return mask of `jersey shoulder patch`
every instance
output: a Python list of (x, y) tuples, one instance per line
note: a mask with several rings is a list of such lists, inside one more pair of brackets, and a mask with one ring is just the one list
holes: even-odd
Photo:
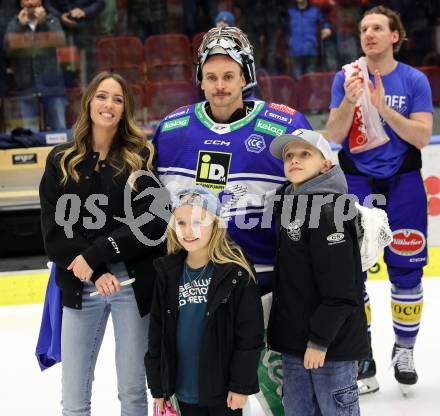
[[(285, 126), (293, 125), (295, 117), (296, 110), (287, 106), (280, 104), (270, 103), (266, 103), (259, 115), (260, 117), (264, 117), (268, 122), (275, 123)], [(283, 111), (280, 110), (282, 107)]]
[(194, 113), (194, 105), (192, 104), (190, 105), (182, 106), (176, 109), (167, 115), (165, 116), (163, 120), (166, 121), (174, 119), (181, 117), (188, 116)]
[(293, 108), (283, 104), (273, 103), (268, 103), (269, 110), (270, 109), (271, 109), (281, 113), (287, 114), (291, 116), (296, 115), (294, 114), (298, 111)]

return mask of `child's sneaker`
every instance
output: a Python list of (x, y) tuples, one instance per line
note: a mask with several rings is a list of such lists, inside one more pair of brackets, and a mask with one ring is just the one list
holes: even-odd
[(394, 366), (394, 372), (395, 378), (398, 382), (403, 395), (405, 396), (408, 394), (410, 386), (416, 384), (418, 380), (418, 376), (415, 368), (413, 355), (414, 351), (413, 347), (402, 347), (395, 343), (392, 352), (392, 361), (391, 365)]
[(360, 360), (358, 364), (358, 376), (357, 380), (359, 394), (362, 395), (377, 392), (379, 389), (379, 385), (375, 376), (376, 374), (376, 365), (373, 357), (362, 360)]

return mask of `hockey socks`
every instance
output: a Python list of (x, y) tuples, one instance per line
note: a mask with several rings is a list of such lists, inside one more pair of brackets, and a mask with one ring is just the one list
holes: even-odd
[(396, 344), (402, 347), (410, 348), (414, 346), (417, 334), (419, 330), (423, 305), (423, 290), (421, 282), (416, 287), (409, 289), (402, 289), (393, 284), (391, 291), (391, 301), (393, 324), (396, 340)]

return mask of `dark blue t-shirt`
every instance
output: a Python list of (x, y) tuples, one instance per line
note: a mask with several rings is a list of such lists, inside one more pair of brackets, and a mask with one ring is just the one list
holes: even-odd
[(204, 321), (206, 312), (208, 295), (208, 289), (213, 272), (213, 264), (209, 262), (207, 266), (197, 269), (192, 269), (186, 263), (179, 284), (179, 312), (177, 324), (177, 362), (176, 395), (179, 401), (191, 404), (198, 404), (198, 378), (199, 354), (203, 331), (204, 331)]

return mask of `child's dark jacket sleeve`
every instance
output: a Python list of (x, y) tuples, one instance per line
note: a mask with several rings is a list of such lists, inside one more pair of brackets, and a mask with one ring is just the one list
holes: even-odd
[(233, 392), (248, 395), (256, 393), (259, 391), (257, 371), (260, 353), (264, 346), (263, 338), (264, 332), (263, 312), (260, 294), (257, 284), (247, 278), (241, 279), (241, 296), (238, 300), (237, 305), (237, 312), (234, 325), (235, 347), (231, 361), (230, 370), (229, 390)]
[(343, 222), (343, 229), (337, 230), (334, 221), (334, 208), (333, 204), (327, 204), (322, 209), (323, 214), (320, 219), (319, 228), (309, 228), (310, 248), (314, 278), (322, 301), (310, 319), (310, 332), (309, 339), (314, 343), (328, 347), (335, 338), (340, 329), (346, 320), (359, 305), (356, 283), (356, 274), (361, 272), (357, 270), (355, 250), (357, 246), (353, 240), (349, 221)]

